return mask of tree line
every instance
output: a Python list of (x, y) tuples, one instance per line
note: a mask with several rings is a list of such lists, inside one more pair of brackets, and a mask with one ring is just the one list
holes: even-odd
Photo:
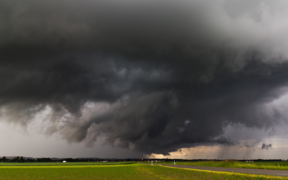
[[(88, 159), (82, 158), (67, 158), (59, 159), (43, 158), (25, 158), (21, 156), (18, 156), (11, 159), (4, 156), (0, 160), (2, 162), (60, 162), (64, 161), (71, 162), (96, 162), (101, 160), (99, 159), (92, 159), (86, 158)], [(101, 161), (103, 161), (102, 159)]]

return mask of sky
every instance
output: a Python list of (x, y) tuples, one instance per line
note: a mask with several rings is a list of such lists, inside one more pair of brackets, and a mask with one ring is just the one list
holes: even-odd
[(137, 158), (142, 156), (160, 158), (210, 158), (233, 159), (251, 158), (256, 159), (288, 159), (288, 122), (287, 117), (288, 103), (288, 2), (284, 0), (269, 1), (265, 0), (185, 0), (173, 1), (161, 0), (157, 1), (143, 0), (104, 1), (96, 0), (0, 0), (0, 7), (0, 149), (0, 156), (61, 157)]

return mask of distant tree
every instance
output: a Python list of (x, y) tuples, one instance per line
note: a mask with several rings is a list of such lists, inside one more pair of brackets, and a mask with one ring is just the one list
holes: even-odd
[(22, 157), (20, 157), (19, 161), (22, 162), (24, 162), (24, 158)]
[(7, 160), (5, 156), (2, 158), (3, 163), (4, 162), (6, 162), (6, 160)]

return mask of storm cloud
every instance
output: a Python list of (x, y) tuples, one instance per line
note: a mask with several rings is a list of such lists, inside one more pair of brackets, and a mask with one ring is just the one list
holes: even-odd
[(269, 150), (267, 149), (272, 148), (272, 144), (267, 144), (263, 143), (262, 145), (262, 149), (264, 149)]
[(288, 32), (287, 12), (288, 4), (284, 1), (267, 1), (263, 0), (247, 1), (222, 0), (208, 1), (179, 1), (175, 2), (165, 1), (120, 1), (56, 0), (44, 1), (28, 0), (24, 2), (16, 0), (1, 0), (0, 5), (0, 85), (0, 94), (1, 118), (13, 123), (25, 126), (33, 121), (37, 121), (36, 115), (43, 114), (40, 118), (45, 119), (45, 134), (59, 133), (68, 142), (84, 142), (90, 147), (99, 138), (103, 138), (110, 145), (133, 149), (149, 154), (154, 153), (167, 154), (180, 148), (196, 146), (200, 144), (214, 144), (233, 145), (237, 143), (222, 135), (226, 126), (233, 124), (239, 124), (252, 128), (267, 129), (286, 121), (282, 111), (267, 105), (285, 94), (288, 80), (287, 30)]

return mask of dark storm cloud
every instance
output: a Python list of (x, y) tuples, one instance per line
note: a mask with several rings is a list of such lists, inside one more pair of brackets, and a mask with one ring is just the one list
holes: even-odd
[[(69, 142), (78, 142), (85, 141), (89, 147), (99, 138), (103, 138), (111, 145), (129, 148), (148, 153), (161, 153), (165, 154), (183, 147), (190, 147), (204, 143), (232, 145), (236, 143), (222, 136), (225, 127), (230, 124), (242, 124), (248, 127), (259, 128), (273, 127), (283, 116), (275, 110), (267, 111), (265, 104), (279, 98), (283, 93), (282, 88), (287, 86), (288, 68), (284, 37), (288, 28), (284, 14), (272, 14), (278, 6), (265, 1), (256, 1), (249, 6), (249, 1), (238, 2), (234, 1), (189, 1), (173, 2), (123, 1), (119, 2), (109, 1), (24, 1), (0, 1), (0, 19), (2, 25), (0, 29), (0, 85), (1, 116), (11, 122), (26, 125), (38, 113), (50, 112), (46, 126), (46, 134), (58, 133)], [(241, 5), (242, 9), (232, 10)]]
[(262, 145), (262, 149), (264, 149), (269, 150), (267, 149), (272, 148), (272, 144), (267, 144), (263, 143)]

